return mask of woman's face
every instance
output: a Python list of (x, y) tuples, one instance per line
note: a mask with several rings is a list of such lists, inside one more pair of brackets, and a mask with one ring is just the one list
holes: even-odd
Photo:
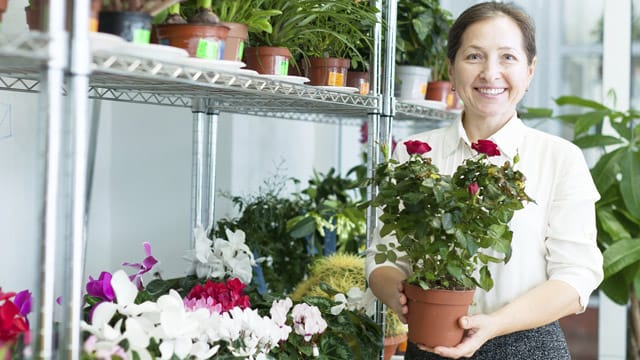
[(465, 30), (460, 47), (456, 55), (454, 63), (449, 68), (451, 82), (464, 103), (465, 118), (476, 119), (493, 119), (499, 121), (506, 121), (514, 115), (516, 107), (528, 88), (534, 73), (535, 65), (535, 57), (529, 66), (523, 42), (523, 37), (519, 28), (513, 20), (506, 16), (498, 16), (493, 18), (474, 23)]

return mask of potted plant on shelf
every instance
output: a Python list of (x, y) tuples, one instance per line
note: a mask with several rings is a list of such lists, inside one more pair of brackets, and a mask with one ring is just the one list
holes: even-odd
[[(524, 175), (514, 168), (518, 160), (517, 155), (512, 165), (508, 162), (501, 166), (491, 164), (489, 157), (500, 154), (496, 144), (488, 140), (480, 140), (471, 147), (477, 151), (475, 156), (464, 161), (452, 175), (441, 174), (438, 169), (425, 154), (432, 149), (427, 143), (411, 140), (397, 146), (405, 146), (410, 157), (406, 162), (401, 163), (393, 159), (378, 165), (371, 180), (380, 189), (375, 198), (366, 204), (379, 208), (382, 213), (379, 218), (383, 225), (380, 231), (380, 237), (393, 236), (398, 242), (384, 242), (377, 245), (376, 263), (407, 261), (413, 272), (406, 280), (405, 289), (409, 310), (408, 316), (409, 338), (413, 342), (434, 346), (438, 345), (453, 346), (459, 343), (463, 335), (455, 320), (466, 313), (476, 287), (489, 291), (494, 285), (487, 263), (507, 262), (510, 258), (512, 233), (507, 225), (515, 211), (524, 207), (523, 202), (532, 201), (524, 190)], [(440, 298), (439, 303), (446, 304), (445, 309), (457, 311), (449, 314), (444, 309), (434, 310), (427, 308), (432, 297)], [(444, 295), (463, 296), (463, 300), (441, 299)], [(429, 312), (429, 321), (424, 321), (423, 309)]]
[[(597, 242), (603, 253), (604, 280), (600, 288), (610, 299), (621, 305), (629, 305), (629, 353), (632, 359), (640, 353), (640, 313), (638, 273), (640, 266), (640, 190), (637, 183), (640, 176), (640, 113), (633, 109), (621, 111), (609, 107), (599, 102), (574, 96), (562, 96), (554, 100), (557, 105), (571, 108), (573, 112), (554, 116), (574, 128), (574, 144), (584, 149), (600, 149), (600, 155), (590, 171), (601, 198), (596, 204)], [(541, 117), (548, 118), (553, 116), (551, 109), (537, 109), (543, 111), (533, 111), (529, 110), (521, 116), (527, 118)]]
[[(42, 15), (46, 13), (49, 2), (45, 0), (29, 0), (28, 5), (24, 8), (26, 20), (29, 30), (36, 31), (42, 31), (46, 26), (44, 25)], [(97, 32), (99, 23), (99, 15), (102, 5), (102, 0), (91, 0), (89, 26), (89, 30), (92, 32)]]
[(446, 76), (446, 69), (443, 74), (438, 61), (446, 61), (446, 48), (449, 29), (453, 22), (452, 14), (440, 6), (439, 0), (398, 0), (397, 21), (396, 52), (397, 78), (396, 95), (399, 99), (414, 100), (423, 100), (427, 92), (428, 83), (430, 79), (442, 79), (442, 75)]
[(168, 14), (163, 23), (155, 25), (155, 37), (158, 43), (178, 47), (186, 50), (191, 57), (213, 60), (223, 60), (225, 42), (230, 30), (228, 26), (222, 24), (219, 18), (212, 10), (212, 0), (194, 0), (179, 4), (173, 4), (168, 10)]
[(181, 0), (103, 0), (99, 14), (98, 27), (98, 31), (117, 35), (130, 42), (139, 43), (149, 43), (151, 36), (152, 19), (156, 15)]
[(342, 0), (335, 0), (330, 2), (318, 1), (315, 5), (317, 15), (311, 23), (317, 31), (307, 33), (302, 46), (304, 63), (311, 85), (340, 86), (346, 86), (348, 68), (367, 68), (369, 60), (364, 54), (370, 54), (372, 50), (372, 40), (371, 31), (377, 20), (375, 7), (364, 1)]

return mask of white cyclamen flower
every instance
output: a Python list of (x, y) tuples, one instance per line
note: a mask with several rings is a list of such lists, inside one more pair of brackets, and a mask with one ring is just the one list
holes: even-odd
[(294, 326), (294, 331), (298, 334), (304, 337), (305, 341), (310, 341), (313, 335), (323, 333), (327, 326), (326, 321), (322, 318), (320, 310), (315, 306), (311, 306), (305, 303), (302, 303), (295, 306), (292, 311)]

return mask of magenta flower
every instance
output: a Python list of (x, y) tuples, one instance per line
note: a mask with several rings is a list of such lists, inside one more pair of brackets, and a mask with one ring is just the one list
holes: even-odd
[(17, 293), (14, 299), (14, 303), (19, 309), (21, 314), (26, 317), (31, 311), (32, 305), (32, 296), (31, 292), (27, 290), (24, 290), (18, 293)]
[(145, 250), (146, 256), (141, 263), (129, 263), (127, 262), (123, 263), (123, 266), (129, 266), (138, 269), (138, 272), (129, 276), (130, 280), (135, 283), (138, 289), (141, 290), (143, 289), (142, 280), (142, 275), (150, 271), (154, 265), (158, 262), (151, 254), (151, 246), (149, 242), (144, 242), (143, 245)]
[(481, 153), (485, 154), (490, 157), (493, 156), (497, 156), (501, 154), (499, 150), (498, 151), (498, 146), (493, 141), (484, 139), (480, 139), (477, 143), (472, 143), (471, 147), (479, 153)]
[(472, 182), (474, 183), (469, 184), (467, 188), (468, 192), (472, 197), (476, 196), (479, 190), (479, 186), (477, 182)]
[(404, 142), (406, 148), (409, 155), (418, 154), (422, 155), (423, 154), (428, 152), (432, 149), (429, 145), (428, 143), (417, 140), (410, 140)]
[(106, 301), (113, 301), (115, 298), (115, 294), (111, 284), (112, 275), (108, 272), (101, 272), (100, 277), (96, 280), (89, 276), (89, 281), (87, 282), (86, 289), (88, 295), (99, 298)]

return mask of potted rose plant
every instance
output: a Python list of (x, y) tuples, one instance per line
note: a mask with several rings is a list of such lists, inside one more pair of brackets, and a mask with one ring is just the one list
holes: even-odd
[[(464, 161), (452, 175), (441, 174), (429, 157), (423, 156), (432, 148), (426, 143), (413, 140), (403, 143), (411, 157), (406, 162), (400, 163), (393, 159), (378, 165), (371, 180), (379, 188), (378, 195), (368, 204), (381, 209), (382, 213), (379, 218), (383, 225), (380, 230), (380, 237), (394, 236), (398, 241), (377, 245), (376, 263), (404, 261), (409, 263), (413, 273), (406, 279), (405, 292), (409, 300), (409, 339), (418, 343), (437, 345), (456, 345), (462, 337), (462, 330), (456, 331), (455, 320), (466, 313), (476, 287), (488, 290), (494, 286), (487, 264), (506, 262), (510, 259), (512, 234), (508, 224), (515, 211), (524, 207), (522, 203), (533, 200), (524, 192), (524, 175), (513, 167), (518, 160), (517, 155), (513, 164), (506, 162), (502, 165), (492, 164), (490, 157), (500, 154), (496, 144), (488, 140), (480, 140), (471, 146), (478, 153), (473, 157)], [(437, 335), (449, 333), (441, 325), (435, 330), (424, 329), (428, 325), (437, 323), (432, 315), (428, 323), (416, 317), (422, 302), (417, 301), (416, 297), (438, 295), (451, 290), (464, 290), (468, 299), (460, 307), (460, 313), (449, 315), (449, 322), (455, 327), (449, 332), (457, 334), (455, 339), (438, 339)], [(424, 338), (418, 333), (423, 330), (427, 331)]]

